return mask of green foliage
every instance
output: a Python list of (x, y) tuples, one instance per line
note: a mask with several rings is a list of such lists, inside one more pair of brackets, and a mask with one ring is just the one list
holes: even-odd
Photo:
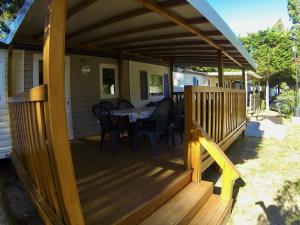
[(194, 71), (201, 72), (217, 72), (217, 69), (214, 67), (204, 67), (194, 66), (189, 67)]
[(277, 98), (279, 107), (282, 114), (286, 115), (287, 117), (292, 116), (295, 110), (295, 91), (294, 91), (290, 89), (284, 85), (282, 88), (283, 88), (283, 90)]
[(262, 76), (267, 80), (272, 76), (276, 74), (283, 74), (287, 75), (291, 74), (293, 62), (293, 57), (292, 50), (293, 42), (289, 39), (290, 31), (285, 28), (281, 20), (279, 20), (273, 27), (268, 29), (259, 31), (256, 33), (251, 33), (241, 39), (245, 47), (253, 58), (255, 59), (258, 65), (258, 74)]
[(14, 21), (17, 15), (17, 13), (22, 6), (25, 0), (1, 0), (0, 5), (0, 38), (4, 38), (9, 33), (11, 29), (10, 27)]
[(288, 13), (290, 20), (293, 24), (300, 24), (300, 1), (298, 0), (288, 0)]

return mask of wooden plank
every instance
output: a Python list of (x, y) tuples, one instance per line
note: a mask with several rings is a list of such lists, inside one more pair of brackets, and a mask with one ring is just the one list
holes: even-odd
[(55, 186), (53, 177), (53, 173), (51, 169), (51, 165), (49, 157), (48, 149), (46, 143), (45, 124), (44, 119), (45, 121), (43, 110), (43, 104), (37, 101), (36, 105), (36, 109), (37, 119), (36, 123), (37, 129), (37, 140), (39, 141), (38, 145), (39, 149), (39, 159), (41, 163), (41, 168), (40, 168), (43, 172), (45, 178), (46, 178), (44, 182), (45, 182), (46, 190), (49, 201), (49, 202), (54, 209), (60, 219), (62, 216), (62, 214), (60, 206), (58, 201), (58, 197), (56, 192), (55, 190)]
[(208, 112), (208, 133), (211, 138), (212, 135), (212, 113), (211, 96), (212, 93), (210, 92), (208, 92), (208, 110), (207, 108)]
[(218, 77), (219, 87), (223, 87), (224, 83), (224, 73), (223, 62), (224, 64), (223, 54), (222, 50), (217, 50), (217, 54), (218, 68)]
[[(147, 26), (143, 26), (126, 30), (120, 31), (114, 33), (110, 33), (105, 35), (101, 34), (103, 35), (88, 40), (81, 43), (83, 45), (87, 45), (94, 44), (98, 42), (102, 42), (113, 39), (114, 38), (118, 38), (139, 33), (157, 30), (165, 28), (168, 28), (176, 26), (177, 25), (171, 22), (162, 22), (164, 23), (160, 23), (152, 24)], [(206, 21), (207, 21), (205, 18), (201, 17), (195, 17), (197, 18), (193, 18), (186, 20), (191, 24), (201, 24)]]
[(44, 106), (49, 152), (52, 164), (56, 187), (64, 218), (65, 224), (80, 225), (85, 224), (79, 199), (74, 173), (71, 152), (68, 137), (66, 116), (64, 70), (66, 17), (67, 0), (54, 1), (49, 2), (48, 12), (49, 14), (47, 22), (45, 25), (45, 31), (43, 57), (43, 61), (44, 81), (47, 85), (48, 89), (48, 100)]
[(14, 96), (9, 98), (8, 102), (10, 103), (25, 102), (47, 101), (47, 86), (48, 85), (44, 84), (37, 87), (35, 87), (29, 90), (19, 94), (15, 95)]
[(90, 6), (96, 2), (100, 0), (84, 0), (80, 2), (69, 10), (68, 9), (67, 15), (67, 19), (68, 19), (74, 16)]
[[(184, 19), (180, 17), (175, 13), (167, 10), (159, 5), (159, 4), (152, 2), (148, 0), (135, 0), (140, 3), (145, 7), (155, 12), (168, 19), (179, 26), (188, 31), (194, 34), (202, 40), (206, 42), (208, 44), (217, 49), (223, 50), (223, 48), (219, 45), (212, 39), (211, 38), (206, 36), (203, 32), (198, 29), (197, 29), (190, 24)], [(224, 55), (225, 55), (238, 65), (242, 67), (243, 65), (237, 60), (228, 53), (224, 51)]]
[(206, 122), (207, 124), (207, 118), (206, 114), (207, 110), (206, 106), (207, 98), (207, 93), (204, 92), (202, 95), (202, 110), (203, 108), (202, 115), (202, 125), (203, 129), (207, 131), (206, 127), (207, 128)]
[(202, 181), (201, 183), (191, 183), (185, 188), (180, 192), (172, 199), (155, 212), (149, 217), (140, 224), (143, 225), (150, 225), (157, 224), (155, 225), (178, 224), (188, 224), (189, 221), (205, 203), (212, 193), (212, 183)]
[(190, 183), (191, 179), (191, 171), (187, 171), (171, 183), (158, 195), (153, 199), (150, 201), (145, 203), (131, 213), (127, 214), (125, 218), (122, 218), (117, 222), (114, 224), (122, 225), (131, 224), (129, 225), (134, 225), (139, 223), (154, 212), (156, 210), (173, 197), (186, 186)]
[[(153, 52), (151, 53), (167, 51), (171, 52), (182, 51), (215, 51), (215, 48), (214, 48), (210, 46), (193, 46), (195, 47), (177, 46), (176, 48), (174, 45), (172, 49), (168, 48), (170, 47), (164, 46), (159, 46), (161, 47), (151, 48), (140, 49), (134, 50), (136, 49), (131, 50), (131, 52), (148, 53)], [(235, 48), (231, 47), (225, 47), (225, 49), (229, 51), (234, 51), (235, 53)]]
[(191, 133), (192, 129), (193, 113), (194, 113), (193, 108), (194, 110), (193, 104), (194, 100), (193, 102), (192, 87), (190, 86), (185, 86), (184, 91), (184, 96), (185, 98), (184, 102), (185, 112), (184, 110), (185, 114), (184, 124), (185, 122), (184, 129), (184, 149), (185, 165), (187, 169), (187, 170), (191, 170), (191, 161), (190, 157), (191, 147), (192, 138)]
[[(192, 46), (199, 47), (203, 46), (207, 47), (207, 46), (206, 42), (199, 40), (201, 41), (182, 41), (167, 43), (160, 43), (146, 44), (142, 44), (134, 45), (118, 48), (116, 49), (126, 50), (130, 50), (128, 51), (139, 49), (153, 49), (171, 47), (183, 47), (187, 46), (191, 47)], [(229, 44), (228, 41), (224, 40), (217, 40), (216, 42), (219, 44)]]
[(15, 167), (17, 173), (25, 188), (27, 192), (30, 196), (39, 214), (45, 223), (47, 225), (53, 225), (51, 224), (58, 225), (62, 225), (65, 223), (62, 223), (60, 219), (53, 210), (54, 209), (50, 208), (48, 204), (35, 187), (32, 183), (30, 178), (18, 158), (13, 151), (11, 157), (12, 158), (14, 167)]
[[(121, 14), (107, 19), (103, 21), (100, 21), (78, 30), (68, 35), (67, 36), (67, 40), (93, 31), (102, 28), (100, 27), (108, 26), (115, 23), (120, 22), (124, 20), (133, 18), (149, 13), (151, 13), (151, 11), (145, 8), (138, 8)], [(171, 8), (176, 7), (187, 4), (188, 3), (184, 0), (172, 0), (161, 3), (160, 4), (164, 7)]]

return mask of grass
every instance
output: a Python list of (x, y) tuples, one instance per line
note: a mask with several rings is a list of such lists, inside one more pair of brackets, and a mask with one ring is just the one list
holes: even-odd
[(242, 175), (242, 180), (238, 180), (234, 189), (236, 198), (233, 210), (228, 225), (300, 225), (300, 132), (300, 127), (289, 123), (288, 125), (288, 132), (284, 140), (279, 140), (263, 138), (253, 138), (249, 137), (245, 139), (240, 139), (232, 145), (232, 147), (226, 152), (229, 157), (234, 163)]

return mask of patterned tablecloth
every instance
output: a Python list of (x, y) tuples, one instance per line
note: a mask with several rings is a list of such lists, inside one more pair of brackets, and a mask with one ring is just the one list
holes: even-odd
[(153, 112), (155, 108), (156, 107), (144, 107), (140, 108), (135, 108), (127, 109), (115, 110), (111, 111), (113, 115), (120, 116), (129, 116), (129, 119), (131, 123), (135, 122), (139, 119), (144, 119), (150, 117), (150, 116)]

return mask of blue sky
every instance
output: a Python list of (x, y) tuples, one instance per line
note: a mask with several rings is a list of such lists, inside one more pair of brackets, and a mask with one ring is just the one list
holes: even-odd
[(236, 34), (244, 36), (248, 33), (253, 32), (270, 27), (274, 24), (281, 18), (283, 22), (287, 27), (290, 27), (290, 23), (288, 18), (287, 9), (287, 0), (207, 0), (223, 18)]

